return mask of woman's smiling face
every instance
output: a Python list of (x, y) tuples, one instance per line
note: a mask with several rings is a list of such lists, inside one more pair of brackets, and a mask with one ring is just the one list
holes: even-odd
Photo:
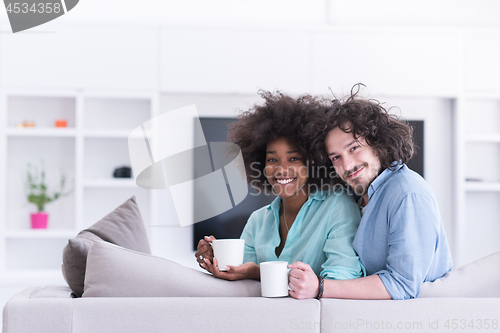
[(268, 181), (277, 195), (283, 198), (290, 197), (298, 194), (304, 185), (307, 184), (308, 176), (308, 171), (302, 156), (297, 149), (289, 144), (287, 139), (283, 137), (267, 143), (266, 153), (265, 174)]

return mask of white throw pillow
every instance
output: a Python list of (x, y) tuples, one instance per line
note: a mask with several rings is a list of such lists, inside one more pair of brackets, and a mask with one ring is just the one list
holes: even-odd
[(441, 278), (431, 282), (425, 282), (422, 286), (422, 288), (418, 298), (441, 297), (460, 297), (483, 298), (496, 298), (500, 297), (500, 251), (458, 269), (450, 271)]

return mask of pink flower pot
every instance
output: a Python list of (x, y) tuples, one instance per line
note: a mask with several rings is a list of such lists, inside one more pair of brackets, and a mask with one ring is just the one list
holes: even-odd
[(40, 212), (38, 213), (32, 213), (31, 216), (31, 225), (32, 229), (46, 229), (47, 227), (48, 214), (44, 212)]

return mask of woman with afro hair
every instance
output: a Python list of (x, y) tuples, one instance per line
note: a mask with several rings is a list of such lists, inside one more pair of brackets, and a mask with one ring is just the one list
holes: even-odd
[[(259, 263), (267, 261), (287, 261), (291, 270), (289, 280), (290, 295), (295, 298), (308, 298), (321, 297), (324, 278), (341, 280), (358, 278), (364, 275), (364, 269), (352, 245), (353, 239), (361, 218), (359, 209), (352, 196), (348, 195), (337, 178), (331, 177), (333, 171), (327, 162), (322, 164), (313, 158), (312, 152), (323, 148), (312, 146), (315, 128), (311, 125), (324, 116), (332, 102), (322, 98), (305, 95), (295, 98), (282, 93), (259, 92), (265, 103), (240, 114), (238, 122), (234, 123), (229, 130), (228, 139), (241, 147), (248, 183), (253, 187), (277, 197), (272, 203), (252, 213), (240, 237), (245, 240), (244, 265), (226, 267), (226, 271), (219, 271), (209, 243), (216, 238), (212, 236), (200, 240), (195, 255), (200, 266), (216, 277), (227, 280), (260, 279)], [(303, 286), (316, 285), (310, 289)], [(317, 283), (309, 283), (313, 279)]]

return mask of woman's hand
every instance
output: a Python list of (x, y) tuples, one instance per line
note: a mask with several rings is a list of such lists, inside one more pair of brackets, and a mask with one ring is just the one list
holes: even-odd
[(195, 254), (196, 259), (199, 264), (200, 268), (207, 269), (205, 261), (206, 258), (211, 264), (213, 261), (213, 256), (214, 258), (212, 246), (209, 244), (216, 238), (213, 236), (205, 236), (204, 239), (201, 239), (198, 244), (197, 248), (197, 252)]
[(314, 272), (309, 265), (298, 261), (288, 266), (292, 270), (290, 271), (289, 284), (290, 291), (289, 292), (290, 296), (297, 299), (315, 298), (318, 294), (319, 286), (319, 282), (317, 277)]
[(241, 265), (237, 266), (227, 266), (225, 271), (220, 271), (217, 266), (217, 259), (213, 258), (213, 263), (206, 259), (205, 260), (205, 265), (207, 270), (215, 277), (226, 280), (232, 281), (246, 279), (260, 279), (260, 270), (259, 266), (252, 262), (245, 263)]

